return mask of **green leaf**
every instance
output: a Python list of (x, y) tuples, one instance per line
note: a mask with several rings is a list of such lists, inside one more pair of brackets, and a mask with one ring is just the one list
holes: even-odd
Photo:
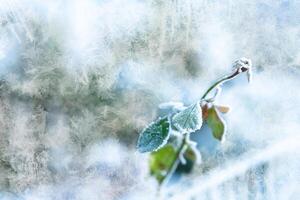
[(140, 152), (147, 152), (156, 150), (163, 146), (167, 141), (169, 137), (169, 122), (167, 117), (165, 117), (161, 119), (156, 120), (158, 121), (153, 122), (141, 132), (138, 141), (137, 147)]
[(184, 153), (183, 156), (185, 160), (185, 163), (180, 162), (176, 170), (177, 173), (190, 173), (192, 170), (195, 164), (200, 164), (201, 162), (201, 155), (199, 151), (194, 147), (189, 146)]
[(201, 155), (197, 148), (195, 147), (189, 146), (185, 152), (184, 154), (184, 158), (188, 161), (190, 160), (191, 161), (198, 164), (201, 163)]
[(219, 140), (222, 140), (226, 128), (224, 120), (221, 117), (218, 110), (217, 110), (215, 106), (210, 107), (207, 112), (208, 115), (206, 120), (208, 125), (211, 129), (214, 137)]
[(182, 111), (174, 115), (172, 120), (173, 126), (181, 132), (184, 133), (190, 133), (195, 131), (201, 128), (202, 124), (202, 111), (200, 106), (198, 102), (194, 104), (193, 104)]
[(161, 183), (166, 175), (167, 175), (167, 172), (171, 166), (174, 160), (175, 158), (176, 160), (176, 152), (173, 146), (171, 145), (167, 145), (156, 151), (151, 153), (150, 158), (150, 174), (155, 177), (158, 182)]

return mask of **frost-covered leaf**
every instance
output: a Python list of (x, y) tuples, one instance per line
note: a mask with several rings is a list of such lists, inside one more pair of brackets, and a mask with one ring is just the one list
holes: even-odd
[(156, 150), (163, 146), (167, 141), (169, 137), (169, 122), (167, 117), (163, 117), (165, 118), (158, 119), (157, 121), (153, 122), (141, 132), (138, 141), (137, 147), (140, 152), (147, 152)]
[(193, 104), (182, 111), (174, 115), (172, 121), (173, 126), (181, 132), (184, 133), (190, 133), (195, 131), (201, 128), (202, 124), (202, 111), (200, 106), (198, 102), (194, 104)]
[(210, 107), (212, 108), (208, 108), (207, 113), (207, 118), (206, 120), (208, 125), (211, 129), (214, 137), (219, 140), (222, 140), (222, 138), (225, 132), (226, 127), (225, 124), (224, 120), (221, 117), (218, 110), (217, 110), (215, 106)]
[(156, 178), (160, 184), (166, 175), (168, 170), (171, 166), (176, 156), (176, 152), (173, 146), (171, 145), (167, 145), (156, 151), (151, 153), (150, 158), (150, 174)]
[(201, 156), (200, 152), (196, 149), (196, 147), (189, 146), (186, 150), (183, 156), (186, 162), (184, 163), (181, 162), (178, 166), (176, 172), (179, 173), (190, 173), (195, 165), (196, 164), (200, 164), (201, 162)]

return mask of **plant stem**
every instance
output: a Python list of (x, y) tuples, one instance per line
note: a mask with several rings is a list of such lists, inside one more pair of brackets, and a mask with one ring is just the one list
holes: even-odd
[(233, 74), (225, 76), (226, 77), (222, 78), (216, 82), (211, 86), (208, 89), (201, 98), (201, 100), (205, 100), (206, 97), (213, 89), (227, 81), (232, 79), (240, 73), (237, 69)]
[(172, 163), (167, 171), (167, 173), (163, 178), (161, 182), (161, 185), (165, 183), (169, 180), (176, 169), (179, 163), (180, 159), (179, 160), (180, 154), (183, 154), (186, 149), (185, 147), (188, 145), (187, 141), (189, 140), (189, 136), (190, 134), (188, 133), (184, 135), (184, 138), (183, 138), (179, 148), (178, 149), (174, 158), (172, 162)]

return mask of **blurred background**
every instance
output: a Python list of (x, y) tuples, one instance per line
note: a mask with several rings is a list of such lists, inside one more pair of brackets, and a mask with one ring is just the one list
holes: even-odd
[(253, 65), (253, 82), (248, 84), (245, 75), (225, 84), (217, 103), (230, 106), (232, 111), (225, 115), (227, 126), (226, 140), (220, 144), (205, 130), (201, 133), (193, 133), (202, 155), (202, 164), (194, 169), (193, 173), (183, 177), (166, 190), (163, 199), (300, 199), (300, 154), (298, 150), (300, 145), (300, 2), (296, 0), (263, 1), (223, 0), (31, 0), (0, 0), (0, 199), (127, 199), (159, 199), (156, 195), (157, 184), (148, 171), (148, 155), (138, 153), (135, 147), (139, 131), (157, 117), (159, 104), (171, 101), (182, 102), (187, 105), (199, 99), (212, 82), (231, 71), (232, 62), (241, 57), (251, 58)]

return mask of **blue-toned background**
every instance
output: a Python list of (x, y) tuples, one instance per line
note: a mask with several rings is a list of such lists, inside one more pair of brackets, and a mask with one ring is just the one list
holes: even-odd
[(156, 183), (148, 174), (147, 155), (138, 153), (135, 148), (138, 133), (157, 116), (159, 103), (176, 101), (188, 104), (197, 101), (214, 80), (230, 72), (232, 63), (240, 57), (251, 58), (253, 65), (253, 82), (248, 85), (245, 75), (225, 84), (217, 103), (230, 106), (231, 110), (225, 117), (227, 124), (226, 140), (221, 144), (211, 137), (208, 129), (193, 135), (202, 154), (203, 163), (190, 175), (183, 178), (169, 191), (174, 199), (300, 199), (300, 156), (298, 149), (300, 142), (300, 2), (296, 0), (263, 1), (221, 0), (46, 0), (0, 0), (0, 199), (155, 199)]

